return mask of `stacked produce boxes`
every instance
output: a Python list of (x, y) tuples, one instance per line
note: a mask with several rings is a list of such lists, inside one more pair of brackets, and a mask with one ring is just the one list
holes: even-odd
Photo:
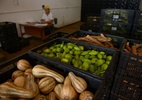
[(136, 10), (135, 13), (134, 23), (132, 29), (132, 33), (131, 31), (132, 35), (131, 33), (131, 38), (136, 39), (140, 39), (138, 40), (142, 39), (142, 11)]
[(113, 8), (120, 9), (126, 9), (127, 5), (127, 2), (129, 1), (125, 0), (108, 0), (108, 8), (112, 8), (115, 9)]
[(133, 21), (134, 14), (134, 10), (117, 9), (116, 9), (102, 9), (101, 14), (101, 32), (108, 34), (116, 35), (119, 36), (128, 37), (130, 36), (131, 28)]
[(98, 16), (88, 16), (87, 19), (87, 21), (83, 24), (80, 26), (80, 30), (82, 30), (92, 32), (99, 32), (100, 30), (100, 17)]
[(139, 10), (140, 0), (130, 0), (128, 1), (127, 2), (127, 9)]
[(127, 40), (120, 55), (119, 63), (117, 69), (114, 81), (113, 86), (111, 93), (110, 100), (141, 100), (142, 98), (142, 94), (141, 96), (142, 90), (142, 84), (141, 86), (142, 78), (141, 76), (142, 72), (142, 56), (141, 52), (142, 45), (142, 41), (130, 39), (127, 39)]
[[(99, 91), (97, 91), (95, 96), (96, 100), (100, 100), (104, 98), (107, 99), (109, 98), (111, 88), (115, 72), (117, 65), (118, 58), (118, 54), (121, 49), (123, 44), (124, 44), (124, 38), (122, 37), (114, 36), (110, 35), (106, 35), (107, 37), (112, 38), (113, 44), (117, 49), (111, 49), (107, 47), (106, 48), (96, 45), (79, 41), (73, 40), (68, 37), (80, 37), (88, 35), (98, 36), (101, 34), (91, 32), (83, 31), (78, 31), (65, 36), (65, 38), (59, 38), (48, 42), (31, 50), (30, 54), (35, 58), (39, 60), (40, 61), (41, 59), (45, 62), (49, 60), (57, 63), (65, 65), (65, 66), (73, 69), (83, 73), (101, 81), (101, 84), (99, 88)], [(95, 62), (99, 62), (97, 63), (95, 65)], [(109, 60), (110, 58), (110, 62)]]
[(0, 41), (3, 49), (8, 52), (11, 53), (15, 52), (21, 49), (20, 44), (20, 42), (17, 32), (16, 24), (11, 22), (1, 22), (0, 25)]

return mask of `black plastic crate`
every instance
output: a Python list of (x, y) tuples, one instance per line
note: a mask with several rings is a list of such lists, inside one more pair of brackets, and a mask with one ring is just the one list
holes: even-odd
[(101, 83), (101, 81), (85, 74), (73, 69), (65, 66), (61, 64), (54, 62), (51, 61), (46, 59), (47, 60), (40, 58), (34, 58), (34, 56), (32, 56), (28, 53), (24, 53), (26, 54), (23, 54), (8, 61), (0, 64), (1, 68), (0, 66), (0, 83), (2, 83), (11, 78), (12, 73), (16, 70), (17, 70), (17, 66), (16, 65), (17, 61), (21, 59), (25, 59), (30, 62), (31, 65), (34, 66), (38, 64), (40, 64), (44, 65), (48, 68), (52, 69), (52, 70), (56, 71), (64, 76), (67, 76), (69, 72), (72, 72), (78, 76), (79, 76), (85, 79), (88, 85), (87, 91), (88, 90), (90, 90), (94, 95)]
[(142, 11), (138, 10), (136, 10), (135, 13), (134, 22), (133, 23), (137, 25), (142, 25)]
[(139, 10), (140, 0), (130, 0), (128, 1), (127, 2), (127, 9)]
[(100, 30), (100, 25), (98, 24), (92, 24), (87, 23), (80, 25), (80, 30), (82, 30), (92, 32), (99, 32)]
[(12, 35), (13, 34), (17, 34), (17, 32), (16, 23), (10, 22), (0, 22), (0, 33), (6, 36)]
[(101, 32), (106, 33), (104, 34), (109, 34), (113, 35), (126, 37), (129, 38), (131, 34), (131, 29), (132, 25), (130, 24), (125, 24), (111, 23), (105, 23), (100, 25), (101, 27)]
[(5, 45), (7, 46), (2, 45), (2, 49), (11, 54), (12, 53), (13, 53), (17, 52), (21, 50), (21, 48), (20, 41), (19, 43), (12, 45)]
[(62, 32), (59, 32), (55, 33), (48, 35), (47, 41), (54, 40), (52, 39), (63, 37), (67, 35), (69, 33)]
[(124, 76), (116, 75), (115, 78), (113, 86), (110, 97), (110, 100), (141, 100), (142, 98), (142, 94), (141, 96), (142, 92), (142, 83), (139, 81), (135, 80), (131, 78), (126, 77), (128, 76), (122, 75)]
[(136, 24), (138, 25), (134, 24), (132, 28), (131, 35), (131, 36), (132, 39), (136, 39), (141, 40), (142, 38), (142, 25), (140, 25)]
[(64, 38), (59, 38), (55, 39), (46, 43), (43, 44), (39, 46), (34, 48), (31, 50), (31, 54), (35, 56), (36, 59), (36, 56), (39, 57), (53, 60), (53, 62), (57, 62), (63, 64), (65, 64), (67, 66), (77, 70), (84, 73), (99, 79), (103, 79), (103, 77), (97, 76), (96, 75), (91, 73), (87, 71), (82, 70), (78, 68), (74, 67), (71, 65), (70, 64), (61, 62), (61, 61), (54, 58), (48, 57), (44, 57), (46, 56), (41, 55), (43, 49), (44, 51), (44, 49), (49, 47), (52, 46), (57, 43), (58, 44), (63, 43), (67, 43), (71, 42), (69, 43), (75, 43), (73, 44), (84, 46), (84, 50), (92, 50), (94, 49), (100, 51), (104, 51), (107, 55), (111, 55), (112, 57), (112, 59), (109, 65), (109, 66), (105, 73), (109, 72), (107, 70), (110, 70), (110, 74), (111, 72), (113, 73), (115, 71), (116, 67), (117, 60), (115, 60), (119, 58), (117, 58), (118, 56), (118, 55), (116, 51), (108, 48), (98, 47), (100, 46), (91, 45), (78, 41), (71, 40)]
[(101, 12), (101, 21), (102, 25), (104, 23), (119, 23), (128, 24), (132, 24), (133, 22), (134, 14), (134, 10), (122, 9), (102, 9)]
[(108, 0), (108, 8), (112, 8), (115, 9), (113, 8), (120, 9), (125, 9), (127, 6), (127, 0)]
[[(110, 37), (112, 39), (111, 42), (114, 46), (114, 47), (118, 48), (119, 51), (121, 51), (124, 44), (126, 40), (124, 37), (117, 36), (106, 34), (105, 35), (106, 37)], [(80, 31), (77, 31), (67, 35), (67, 36), (64, 37), (66, 38), (75, 37), (75, 38), (79, 37), (83, 37), (88, 35), (93, 36), (91, 35), (96, 36), (97, 36), (101, 34), (102, 33), (91, 32), (79, 30)]]
[[(142, 81), (142, 57), (140, 56), (129, 53), (124, 52), (123, 50), (120, 55), (119, 63), (117, 69), (116, 74), (119, 75), (124, 75), (130, 78), (138, 81)], [(135, 40), (131, 39), (127, 39), (127, 43), (128, 41), (130, 45), (137, 43), (142, 43), (142, 41)]]

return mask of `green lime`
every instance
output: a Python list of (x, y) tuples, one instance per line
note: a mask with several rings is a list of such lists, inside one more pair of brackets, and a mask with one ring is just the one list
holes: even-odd
[(108, 64), (104, 63), (106, 64), (102, 64), (101, 66), (101, 70), (106, 70), (108, 68)]
[(97, 69), (94, 73), (95, 75), (100, 76), (100, 71), (98, 70)]
[(95, 64), (97, 65), (95, 66), (101, 66), (105, 61), (102, 59), (98, 59)]
[(46, 49), (42, 52), (49, 53), (52, 51), (48, 48)]
[(75, 55), (74, 57), (75, 59), (79, 59), (79, 55)]
[(103, 57), (103, 55), (99, 53), (98, 52), (97, 57), (100, 59), (104, 58)]
[(68, 49), (73, 49), (73, 46), (69, 45), (67, 45)]
[(97, 63), (95, 62), (99, 59), (95, 58), (92, 58), (91, 63)]
[(93, 50), (89, 52), (89, 55), (93, 55), (94, 56), (98, 54), (98, 51)]
[(94, 73), (95, 72), (95, 68), (94, 65), (90, 65), (89, 70), (89, 72)]
[(88, 51), (84, 51), (80, 54), (83, 55), (87, 55), (89, 52)]
[(55, 56), (54, 53), (49, 53), (51, 54), (47, 54), (47, 56), (53, 58)]
[(107, 55), (105, 53), (103, 56), (103, 59), (106, 59), (107, 57)]
[(52, 49), (51, 50), (55, 48), (56, 47), (52, 46), (48, 49)]
[(62, 50), (62, 49), (58, 47), (59, 48), (56, 48), (57, 53), (58, 52), (61, 52)]
[(62, 62), (68, 63), (70, 61), (66, 58), (62, 58), (61, 61)]
[(89, 58), (90, 55), (85, 55), (84, 58)]
[(71, 60), (72, 59), (72, 55), (70, 54), (66, 54), (65, 57), (66, 58)]
[(112, 61), (110, 60), (112, 60), (112, 56), (107, 56), (106, 60)]
[(82, 59), (85, 57), (81, 55), (79, 58)]
[(75, 55), (79, 55), (81, 52), (82, 51), (78, 51), (76, 49), (74, 52)]
[(105, 63), (109, 65), (110, 63), (110, 61), (108, 59)]
[(74, 49), (80, 51), (78, 50), (82, 50), (77, 46), (75, 46)]
[(100, 54), (104, 55), (106, 53), (102, 51), (98, 53), (100, 53)]
[(83, 46), (79, 46), (80, 50), (82, 50), (83, 52), (84, 48)]
[(78, 61), (76, 59), (73, 64), (74, 66), (74, 67), (78, 68), (80, 66)]
[(72, 59), (72, 63), (73, 65), (76, 59)]
[(53, 48), (52, 51), (53, 52), (55, 53), (56, 52), (56, 48)]
[(67, 47), (65, 50), (64, 48), (64, 52), (68, 53), (70, 51)]
[(71, 50), (71, 51), (68, 52), (71, 54), (75, 53)]
[(86, 62), (91, 63), (91, 60), (86, 58), (81, 59), (82, 62)]
[(87, 62), (83, 62), (82, 67), (82, 69), (86, 71), (89, 70), (89, 63)]

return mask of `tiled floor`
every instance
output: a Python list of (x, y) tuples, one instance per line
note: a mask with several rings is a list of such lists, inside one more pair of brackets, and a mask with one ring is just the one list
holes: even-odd
[[(24, 47), (19, 51), (11, 54), (3, 50), (2, 49), (1, 47), (0, 49), (0, 63), (4, 62), (18, 56), (24, 53), (29, 51), (31, 49), (44, 43), (46, 41), (42, 41), (41, 39), (33, 37), (31, 37), (30, 39), (29, 37), (29, 42), (30, 44), (28, 46)], [(55, 33), (58, 32), (62, 32), (71, 33), (75, 31), (80, 30), (80, 26), (82, 23), (83, 22), (78, 22), (73, 24), (72, 24), (61, 28), (56, 30)], [(1, 56), (4, 56), (4, 58), (2, 57), (1, 59)]]

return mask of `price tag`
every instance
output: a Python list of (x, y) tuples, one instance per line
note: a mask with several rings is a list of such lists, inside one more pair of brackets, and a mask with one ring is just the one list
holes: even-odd
[(114, 20), (115, 19), (118, 19), (119, 17), (119, 15), (113, 15)]
[(94, 17), (93, 21), (97, 21), (96, 17), (95, 19)]
[(117, 30), (117, 27), (111, 27), (111, 30)]

